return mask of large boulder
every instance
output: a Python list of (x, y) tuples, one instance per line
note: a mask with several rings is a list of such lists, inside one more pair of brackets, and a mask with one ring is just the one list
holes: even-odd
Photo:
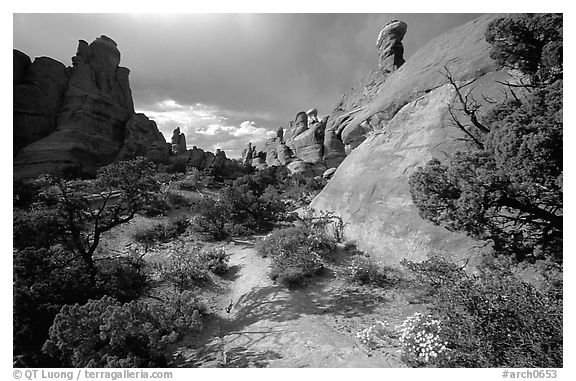
[(351, 116), (348, 126), (353, 128), (367, 121), (374, 130), (340, 165), (331, 180), (310, 205), (314, 209), (332, 211), (340, 215), (346, 225), (345, 235), (348, 239), (355, 240), (360, 248), (381, 258), (390, 264), (397, 264), (403, 257), (420, 261), (433, 251), (441, 251), (448, 255), (470, 255), (477, 242), (463, 234), (452, 233), (421, 218), (409, 192), (408, 179), (415, 169), (434, 157), (442, 159), (445, 154), (463, 148), (462, 133), (451, 124), (448, 106), (454, 100), (455, 92), (442, 73), (445, 66), (459, 84), (476, 79), (467, 89), (474, 89), (470, 95), (481, 105), (483, 113), (492, 106), (486, 100), (502, 100), (507, 89), (498, 82), (515, 80), (509, 73), (500, 69), (489, 56), (489, 46), (483, 35), (492, 16), (483, 16), (467, 24), (440, 35), (418, 51), (401, 67), (386, 77), (379, 92), (357, 106), (362, 109)]
[(72, 59), (73, 66), (69, 68), (58, 62), (46, 57), (38, 58), (26, 68), (25, 61), (19, 53), (14, 53), (21, 62), (15, 72), (25, 69), (20, 81), (14, 87), (14, 144), (17, 154), (14, 160), (14, 174), (15, 178), (36, 176), (41, 173), (71, 170), (81, 174), (93, 175), (99, 167), (121, 159), (128, 159), (138, 155), (147, 155), (149, 150), (160, 161), (165, 161), (165, 140), (154, 122), (149, 121), (143, 114), (135, 114), (129, 82), (129, 69), (120, 66), (120, 53), (115, 42), (106, 36), (101, 36), (90, 44), (83, 40), (79, 41), (76, 55)]

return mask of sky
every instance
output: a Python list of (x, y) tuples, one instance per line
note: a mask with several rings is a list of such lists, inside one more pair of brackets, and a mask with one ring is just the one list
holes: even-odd
[(476, 18), (479, 14), (345, 14), (301, 14), (280, 13), (276, 14), (101, 14), (15, 13), (13, 17), (13, 47), (32, 57), (49, 56), (69, 66), (80, 39), (90, 42), (102, 34), (116, 41), (121, 54), (121, 65), (130, 68), (130, 81), (136, 112), (142, 112), (155, 121), (168, 142), (177, 126), (186, 134), (188, 147), (196, 146), (208, 150), (224, 149), (229, 157), (239, 157), (241, 151), (250, 141), (260, 146), (273, 131), (293, 120), (297, 112), (317, 107), (320, 116), (328, 115), (344, 93), (358, 80), (378, 67), (378, 56), (375, 44), (379, 32), (389, 21), (397, 19), (407, 23), (408, 29), (403, 41), (407, 61), (416, 50), (441, 33)]

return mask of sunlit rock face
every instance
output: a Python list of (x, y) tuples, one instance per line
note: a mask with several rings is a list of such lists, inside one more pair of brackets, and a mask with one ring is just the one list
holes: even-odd
[[(383, 77), (373, 76), (375, 83), (380, 80), (379, 89), (369, 96), (365, 95), (366, 86), (358, 88), (358, 93), (349, 95), (345, 104), (361, 109), (348, 117), (345, 137), (364, 124), (369, 126), (370, 131), (342, 162), (327, 185), (311, 204), (314, 209), (336, 212), (344, 221), (346, 238), (357, 242), (359, 247), (391, 264), (398, 264), (402, 257), (420, 261), (433, 251), (440, 251), (448, 256), (463, 257), (475, 252), (473, 247), (479, 243), (462, 234), (452, 233), (421, 218), (409, 192), (408, 179), (415, 169), (434, 157), (443, 159), (445, 154), (464, 148), (461, 132), (452, 126), (448, 106), (454, 100), (455, 92), (441, 72), (447, 68), (459, 84), (474, 79), (471, 96), (482, 105), (482, 112), (487, 111), (492, 105), (485, 100), (502, 101), (506, 88), (497, 82), (514, 81), (507, 71), (501, 70), (489, 56), (489, 46), (484, 37), (485, 30), (492, 16), (483, 16), (469, 23), (440, 35), (418, 51), (399, 68)], [(344, 137), (344, 144), (350, 142)]]
[(402, 40), (408, 29), (407, 24), (401, 21), (395, 20), (384, 26), (378, 36), (376, 43), (376, 48), (379, 56), (378, 69), (374, 71), (354, 85), (352, 89), (343, 95), (329, 117), (325, 131), (323, 157), (326, 168), (335, 168), (357, 147), (364, 141), (369, 133), (374, 130), (371, 121), (365, 120), (360, 123), (350, 124), (356, 114), (362, 110), (378, 93), (389, 75), (401, 67), (405, 61), (403, 55), (404, 51)]
[(403, 57), (404, 49), (402, 44), (402, 40), (407, 30), (407, 24), (401, 21), (395, 20), (386, 25), (381, 31), (378, 37), (376, 44), (379, 54), (379, 66), (380, 70), (384, 70), (393, 71), (399, 68), (405, 61)]
[(26, 68), (25, 60), (18, 59), (25, 64), (15, 65), (14, 69), (21, 81), (14, 86), (14, 144), (16, 155), (14, 162), (14, 177), (30, 177), (41, 173), (71, 170), (80, 174), (94, 174), (98, 168), (120, 159), (124, 159), (153, 150), (153, 157), (167, 158), (163, 146), (166, 142), (154, 123), (135, 113), (129, 82), (129, 69), (120, 66), (120, 53), (115, 42), (107, 36), (101, 36), (89, 44), (80, 39), (76, 55), (72, 59), (73, 66), (67, 68), (60, 63), (44, 57), (38, 58)]

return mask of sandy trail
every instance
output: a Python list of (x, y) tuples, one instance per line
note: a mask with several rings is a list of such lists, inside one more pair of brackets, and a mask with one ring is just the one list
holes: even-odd
[[(289, 290), (272, 282), (268, 276), (269, 259), (258, 256), (250, 242), (237, 242), (227, 250), (230, 255), (229, 292), (220, 299), (215, 311), (221, 319), (207, 328), (203, 336), (195, 339), (195, 343), (179, 352), (183, 367), (214, 367), (218, 366), (239, 367), (397, 367), (403, 366), (396, 355), (379, 352), (370, 353), (363, 348), (351, 332), (345, 333), (326, 324), (334, 319), (333, 315), (334, 307), (327, 288), (330, 280), (322, 278), (300, 290)], [(229, 314), (226, 310), (232, 300), (234, 304)]]

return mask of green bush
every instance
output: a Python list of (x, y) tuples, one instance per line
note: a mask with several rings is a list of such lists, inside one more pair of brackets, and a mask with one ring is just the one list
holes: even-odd
[(318, 231), (302, 227), (293, 227), (275, 231), (257, 244), (256, 249), (258, 254), (263, 257), (269, 257), (272, 259), (270, 277), (274, 280), (292, 286), (303, 284), (306, 279), (319, 272), (324, 268), (323, 259), (329, 258), (335, 249), (335, 245), (333, 241), (323, 233)]
[(218, 200), (206, 198), (199, 201), (195, 206), (195, 211), (197, 215), (194, 219), (194, 224), (199, 231), (210, 234), (215, 240), (220, 240), (226, 237), (228, 233), (226, 226), (229, 222), (230, 212), (228, 205)]
[(190, 204), (190, 200), (182, 194), (170, 191), (167, 191), (165, 195), (167, 203), (172, 207), (174, 208), (178, 208), (181, 206), (189, 206)]
[(350, 265), (346, 269), (345, 275), (347, 280), (353, 283), (365, 285), (374, 285), (382, 287), (391, 287), (397, 284), (402, 280), (399, 271), (376, 261), (370, 257), (365, 255), (355, 255)]
[(42, 355), (41, 347), (48, 337), (49, 329), (55, 317), (64, 304), (86, 303), (88, 299), (97, 299), (107, 294), (122, 302), (127, 302), (140, 297), (149, 289), (149, 280), (144, 261), (136, 258), (124, 257), (96, 261), (96, 274), (93, 282), (82, 260), (77, 258), (71, 253), (55, 247), (51, 249), (25, 249), (14, 252), (14, 295), (13, 328), (14, 362), (20, 367), (48, 366), (53, 367), (63, 366), (57, 360)]
[(15, 208), (13, 214), (13, 242), (14, 248), (19, 249), (30, 247), (35, 248), (39, 248), (43, 247), (48, 248), (61, 240), (65, 234), (65, 228), (61, 216), (56, 208), (22, 209)]
[(416, 275), (416, 282), (429, 290), (431, 297), (431, 313), (441, 322), (442, 332), (442, 342), (446, 341), (448, 350), (445, 356), (430, 362), (431, 366), (450, 367), (524, 367), (529, 368), (562, 367), (563, 351), (563, 320), (561, 287), (555, 286), (548, 289), (538, 289), (518, 279), (502, 261), (482, 266), (474, 276), (469, 275), (460, 267), (439, 257), (432, 257), (424, 262), (416, 263), (404, 260), (403, 264)]
[(170, 255), (164, 262), (156, 263), (155, 267), (159, 275), (160, 279), (169, 283), (179, 292), (186, 291), (198, 286), (203, 286), (211, 281), (206, 265), (201, 262), (198, 255), (199, 248), (195, 245), (190, 248), (185, 248), (183, 244), (180, 248), (171, 250)]
[(167, 169), (167, 172), (171, 174), (178, 173), (186, 173), (186, 159), (187, 158), (175, 156), (177, 157), (170, 157), (169, 162), (170, 160), (170, 163)]
[(122, 305), (112, 297), (105, 296), (98, 300), (91, 300), (83, 305), (65, 305), (57, 315), (50, 330), (50, 336), (43, 347), (43, 352), (60, 360), (65, 367), (162, 367), (168, 365), (170, 359), (166, 355), (166, 346), (174, 342), (182, 333), (200, 329), (202, 325), (201, 317), (203, 310), (190, 292), (174, 295), (165, 302), (154, 301), (133, 301)]
[(177, 180), (176, 185), (179, 190), (192, 191), (196, 191), (202, 186), (202, 182), (201, 175), (198, 169), (194, 168), (190, 168), (187, 170), (187, 174), (184, 180), (178, 181)]
[(185, 233), (190, 224), (189, 220), (184, 216), (179, 216), (179, 217), (166, 223), (159, 223), (149, 227), (139, 229), (133, 236), (135, 241), (148, 247), (150, 247), (158, 242), (167, 242), (176, 238)]
[(218, 248), (214, 247), (212, 248), (204, 249), (198, 253), (198, 260), (201, 265), (208, 270), (215, 274), (221, 275), (227, 272), (229, 267), (228, 266), (229, 256), (223, 248)]
[(166, 215), (166, 213), (170, 208), (170, 206), (166, 200), (162, 195), (158, 194), (148, 204), (143, 207), (142, 214), (147, 217), (156, 217), (162, 215)]

